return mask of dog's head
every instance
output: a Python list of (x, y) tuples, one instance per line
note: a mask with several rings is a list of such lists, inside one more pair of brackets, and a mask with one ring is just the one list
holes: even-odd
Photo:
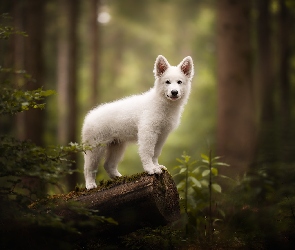
[(183, 59), (179, 65), (175, 66), (170, 65), (165, 57), (161, 55), (159, 55), (156, 60), (154, 67), (154, 74), (156, 79), (156, 83), (160, 88), (167, 99), (174, 101), (178, 100), (185, 96), (189, 96), (191, 81), (194, 74), (194, 68), (192, 59), (189, 55)]

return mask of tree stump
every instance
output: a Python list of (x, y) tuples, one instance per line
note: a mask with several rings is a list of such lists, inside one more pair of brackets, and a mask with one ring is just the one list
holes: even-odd
[[(99, 233), (103, 232), (116, 231), (120, 233), (127, 233), (143, 227), (153, 227), (166, 225), (180, 218), (179, 197), (175, 184), (170, 174), (165, 170), (161, 175), (149, 175), (145, 173), (138, 174), (128, 177), (120, 177), (114, 180), (107, 182), (95, 189), (89, 191), (71, 192), (67, 195), (55, 196), (55, 204), (54, 213), (60, 216), (66, 221), (72, 220), (76, 221), (81, 219), (80, 215), (69, 208), (69, 204), (77, 203), (81, 207), (93, 210), (98, 210), (98, 215), (113, 218), (119, 225), (105, 225), (96, 229)], [(32, 208), (38, 209), (36, 205), (34, 204)], [(41, 205), (44, 206), (44, 201)]]

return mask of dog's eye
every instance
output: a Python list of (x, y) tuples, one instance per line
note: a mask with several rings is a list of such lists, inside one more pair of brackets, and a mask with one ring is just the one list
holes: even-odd
[(182, 81), (180, 80), (177, 81), (178, 84), (182, 84)]
[(165, 83), (167, 84), (171, 84), (172, 83), (168, 80), (167, 79)]

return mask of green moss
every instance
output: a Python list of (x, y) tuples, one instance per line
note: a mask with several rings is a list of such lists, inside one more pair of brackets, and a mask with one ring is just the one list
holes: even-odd
[(28, 207), (32, 209), (37, 209), (38, 207), (46, 205), (59, 203), (65, 201), (65, 202), (72, 199), (85, 195), (107, 189), (123, 184), (131, 182), (138, 180), (142, 177), (149, 176), (146, 172), (142, 172), (129, 176), (123, 176), (119, 177), (109, 180), (103, 180), (98, 183), (98, 187), (94, 189), (88, 190), (85, 188), (80, 188), (76, 187), (75, 190), (70, 192), (66, 194), (58, 194), (50, 196), (47, 197), (47, 199), (39, 200), (33, 203)]

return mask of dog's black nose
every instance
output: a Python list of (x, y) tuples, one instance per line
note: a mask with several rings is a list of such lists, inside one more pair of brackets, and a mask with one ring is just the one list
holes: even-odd
[(178, 91), (176, 90), (172, 90), (171, 92), (172, 96), (177, 96), (178, 95)]

